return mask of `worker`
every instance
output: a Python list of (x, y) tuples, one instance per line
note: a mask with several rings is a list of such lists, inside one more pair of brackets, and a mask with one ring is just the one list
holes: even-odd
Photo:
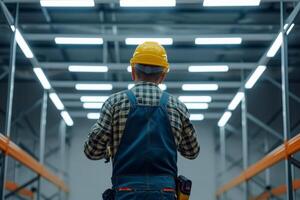
[(169, 65), (166, 52), (163, 46), (155, 42), (145, 42), (137, 47), (130, 62), (132, 71), (132, 78), (135, 82), (135, 86), (129, 90), (124, 91), (111, 95), (103, 105), (100, 113), (100, 117), (92, 128), (85, 143), (84, 150), (86, 156), (92, 160), (97, 160), (111, 157), (113, 166), (112, 179), (112, 192), (115, 197), (105, 199), (126, 200), (146, 199), (149, 200), (174, 200), (176, 191), (177, 163), (177, 150), (183, 156), (188, 159), (194, 159), (198, 156), (200, 149), (197, 139), (195, 130), (189, 119), (189, 113), (185, 105), (175, 97), (161, 90), (159, 86), (165, 78), (169, 70)]

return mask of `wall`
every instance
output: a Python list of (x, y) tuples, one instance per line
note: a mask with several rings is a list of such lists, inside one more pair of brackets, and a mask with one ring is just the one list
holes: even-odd
[[(70, 176), (70, 185), (71, 189), (70, 198), (71, 200), (94, 199), (101, 199), (101, 195), (104, 189), (110, 186), (111, 167), (110, 164), (104, 164), (104, 161), (91, 161), (86, 158), (83, 153), (83, 143), (87, 136), (88, 131), (93, 122), (77, 121), (69, 134), (72, 134), (71, 145), (70, 166), (69, 170)], [(202, 122), (196, 126), (199, 136), (201, 148), (201, 154), (196, 160), (188, 161), (180, 157), (178, 164), (180, 173), (192, 179), (193, 181), (193, 188), (191, 200), (197, 200), (201, 199), (210, 200), (214, 200), (215, 184), (215, 180), (214, 149), (213, 133), (211, 127), (204, 122)]]

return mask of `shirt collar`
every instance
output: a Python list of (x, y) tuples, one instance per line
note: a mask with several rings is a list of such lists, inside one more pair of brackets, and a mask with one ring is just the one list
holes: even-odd
[(156, 83), (150, 82), (138, 81), (140, 82), (136, 82), (135, 85), (135, 86), (139, 86), (144, 85), (154, 86), (158, 87), (158, 85)]

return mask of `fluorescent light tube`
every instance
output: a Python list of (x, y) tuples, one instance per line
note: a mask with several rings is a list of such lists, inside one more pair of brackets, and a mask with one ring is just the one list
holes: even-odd
[(72, 65), (68, 67), (68, 70), (71, 72), (99, 72), (101, 73), (108, 72), (108, 67), (106, 66), (84, 66), (76, 65)]
[(15, 30), (15, 26), (14, 25), (10, 25), (11, 30), (14, 32)]
[(198, 45), (226, 45), (241, 44), (242, 42), (242, 38), (238, 37), (233, 37), (229, 38), (196, 38), (195, 40), (195, 44)]
[[(158, 85), (161, 90), (166, 90), (167, 88), (168, 87), (164, 84), (160, 84)], [(128, 89), (129, 89), (133, 88), (135, 84), (128, 84)]]
[(127, 67), (127, 71), (131, 73), (132, 72), (132, 68), (133, 67), (129, 66)]
[(94, 0), (40, 0), (40, 3), (42, 7), (94, 7), (95, 5), (95, 4)]
[(29, 58), (33, 58), (34, 56), (30, 48), (27, 43), (18, 29), (17, 28), (15, 34), (16, 34), (15, 38), (16, 36), (16, 40), (19, 46), (23, 52), (26, 57)]
[(73, 120), (72, 119), (67, 111), (62, 111), (61, 114), (61, 116), (64, 120), (67, 126), (73, 126), (74, 124)]
[(295, 25), (293, 22), (289, 28), (286, 33), (287, 33), (288, 36), (289, 34), (294, 27)]
[(200, 121), (204, 120), (204, 115), (202, 114), (191, 114), (190, 116), (190, 120), (193, 121)]
[(98, 102), (102, 103), (106, 101), (109, 97), (110, 96), (83, 96), (80, 98), (81, 102)]
[(225, 126), (232, 115), (232, 113), (228, 111), (226, 112), (225, 112), (219, 121), (218, 124), (219, 127), (224, 127)]
[(208, 103), (212, 101), (212, 97), (208, 96), (179, 96), (179, 98), (178, 98), (180, 101), (185, 103), (190, 102), (203, 102)]
[(182, 86), (182, 90), (187, 91), (214, 91), (218, 90), (218, 85), (216, 84), (183, 84)]
[(120, 6), (123, 7), (175, 7), (176, 5), (176, 0), (120, 0)]
[(283, 36), (282, 32), (280, 32), (276, 39), (269, 50), (267, 54), (267, 57), (274, 57), (279, 49), (280, 49), (281, 46), (283, 41)]
[(227, 72), (229, 71), (229, 67), (226, 65), (221, 65), (217, 66), (189, 66), (188, 71), (191, 72)]
[(61, 44), (78, 45), (102, 45), (103, 43), (103, 39), (101, 38), (83, 38), (67, 37), (56, 37), (55, 40), (56, 44)]
[(99, 119), (100, 117), (100, 113), (88, 113), (87, 116), (88, 119)]
[(260, 77), (266, 69), (266, 66), (262, 65), (261, 65), (259, 66), (258, 66), (254, 72), (248, 80), (245, 85), (245, 86), (247, 89), (251, 89), (255, 84)]
[(64, 106), (57, 94), (53, 92), (54, 93), (50, 93), (49, 96), (53, 103), (56, 107), (58, 110), (63, 110), (64, 108)]
[(189, 109), (208, 109), (208, 107), (209, 107), (207, 103), (185, 103), (186, 107)]
[(76, 84), (75, 86), (76, 90), (112, 90), (113, 88), (112, 84)]
[(238, 92), (231, 102), (228, 107), (229, 110), (235, 110), (236, 108), (244, 97), (245, 96), (244, 92)]
[(138, 45), (143, 43), (147, 41), (157, 42), (162, 45), (172, 45), (173, 43), (173, 39), (171, 38), (126, 38), (125, 42), (127, 46), (128, 45)]
[(203, 5), (205, 7), (210, 7), (227, 6), (259, 6), (261, 0), (204, 0)]
[(103, 105), (103, 103), (83, 103), (83, 108), (88, 109), (101, 109)]
[(51, 89), (51, 86), (49, 82), (42, 69), (40, 68), (33, 68), (34, 73), (35, 73), (44, 89), (48, 90)]

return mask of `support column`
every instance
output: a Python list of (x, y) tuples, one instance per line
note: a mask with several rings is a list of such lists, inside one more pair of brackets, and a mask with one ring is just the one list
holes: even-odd
[[(64, 121), (62, 120), (61, 120), (59, 129), (60, 137), (60, 155), (61, 169), (60, 178), (63, 180), (65, 180), (65, 176), (64, 176), (66, 171), (65, 166), (66, 166), (65, 159), (66, 159), (65, 155), (66, 147), (65, 149), (66, 139), (66, 125)], [(65, 193), (62, 191), (60, 191), (60, 199), (62, 200), (66, 199)]]
[[(16, 62), (16, 50), (17, 46), (16, 41), (16, 36), (15, 31), (14, 33), (11, 40), (10, 55), (10, 65), (8, 81), (8, 87), (7, 104), (6, 113), (5, 126), (5, 130), (4, 134), (9, 138), (11, 134), (12, 111), (13, 107), (14, 87), (15, 74)], [(1, 162), (0, 186), (0, 195), (1, 199), (5, 199), (5, 183), (6, 179), (7, 163), (7, 155), (3, 154)], [(19, 3), (17, 3), (16, 9), (15, 26), (17, 29), (18, 25), (19, 7)]]
[[(226, 170), (226, 142), (225, 131), (225, 127), (220, 127), (220, 148), (221, 164), (221, 185), (225, 183), (224, 181), (224, 177)], [(220, 198), (221, 200), (225, 200), (226, 198), (226, 196), (224, 192)]]
[[(287, 35), (283, 34), (283, 38), (281, 50), (281, 67), (282, 89), (282, 99), (283, 119), (283, 123), (284, 141), (286, 141), (290, 139), (290, 123), (289, 102), (289, 92), (288, 71), (288, 54)], [(293, 183), (292, 174), (292, 167), (291, 162), (288, 158), (285, 162), (286, 181), (287, 189), (287, 200), (294, 200), (293, 188), (292, 181)], [(281, 13), (280, 11), (281, 20), (280, 18), (281, 24), (281, 31), (283, 32), (284, 28), (284, 20), (286, 9), (283, 1), (280, 2)]]
[[(249, 161), (248, 154), (249, 156), (248, 151), (249, 147), (248, 146), (248, 131), (247, 126), (248, 128), (247, 119), (247, 101), (246, 96), (245, 89), (243, 89), (245, 94), (245, 96), (242, 101), (242, 142), (243, 166), (243, 170), (245, 170), (247, 169), (249, 164), (248, 163)], [(249, 196), (249, 188), (248, 181), (245, 181), (244, 185), (243, 183), (244, 191), (244, 200), (248, 200)]]
[[(45, 151), (46, 132), (47, 116), (47, 110), (48, 96), (48, 92), (45, 90), (44, 89), (43, 98), (42, 107), (41, 111), (40, 128), (40, 143), (39, 160), (42, 165), (44, 165)], [(38, 181), (37, 196), (37, 200), (40, 200), (41, 198), (41, 178), (40, 176)]]

